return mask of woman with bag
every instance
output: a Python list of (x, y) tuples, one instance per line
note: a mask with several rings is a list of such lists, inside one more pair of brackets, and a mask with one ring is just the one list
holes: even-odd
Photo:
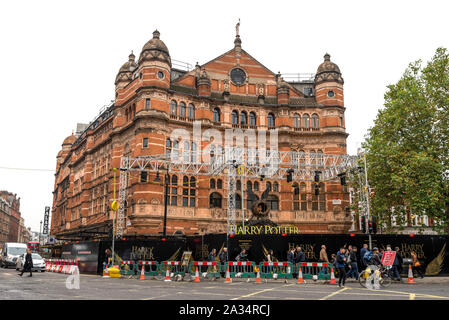
[(421, 278), (422, 279), (424, 277), (421, 270), (421, 265), (417, 257), (417, 255), (415, 251), (411, 251), (412, 265), (412, 270), (413, 274), (416, 270), (416, 272)]

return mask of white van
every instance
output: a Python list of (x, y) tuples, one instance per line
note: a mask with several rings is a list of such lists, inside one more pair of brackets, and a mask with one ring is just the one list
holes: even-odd
[(6, 268), (10, 266), (16, 267), (16, 259), (22, 254), (26, 253), (27, 248), (27, 244), (23, 243), (14, 243), (8, 242), (3, 244), (3, 246), (0, 261), (0, 265), (2, 268)]

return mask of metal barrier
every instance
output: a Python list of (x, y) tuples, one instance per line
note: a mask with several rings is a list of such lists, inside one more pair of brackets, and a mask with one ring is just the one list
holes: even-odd
[(139, 264), (138, 269), (141, 270), (143, 265), (144, 268), (144, 274), (146, 275), (153, 276), (157, 276), (159, 272), (159, 263), (156, 261), (139, 261), (138, 266)]
[(294, 269), (293, 265), (289, 262), (263, 262), (259, 264), (260, 273), (260, 277), (263, 278), (269, 278), (278, 279), (276, 278), (285, 279), (289, 279), (293, 278), (293, 273)]
[(210, 278), (220, 278), (222, 270), (221, 265), (219, 262), (213, 261), (212, 262), (206, 261), (194, 261), (190, 263), (189, 269), (191, 274), (195, 274), (197, 266), (199, 271), (200, 276), (203, 276), (203, 278), (209, 277)]
[(231, 278), (255, 278), (256, 274), (254, 270), (255, 266), (255, 262), (251, 262), (249, 261), (245, 262), (235, 261), (230, 261), (225, 264), (225, 272), (228, 267), (229, 267), (229, 271)]
[(333, 267), (332, 264), (323, 262), (304, 262), (296, 265), (295, 270), (296, 274), (298, 274), (300, 266), (302, 269), (303, 278), (306, 279), (313, 279), (313, 276), (317, 276), (317, 279), (322, 280), (329, 280), (331, 275), (331, 268)]
[(180, 275), (184, 277), (185, 274), (188, 273), (188, 265), (182, 265), (181, 261), (164, 261), (160, 263), (159, 268), (161, 274), (164, 275), (166, 274), (167, 266), (170, 273), (170, 277)]
[(123, 275), (133, 275), (137, 274), (136, 263), (135, 265), (134, 261), (122, 261), (120, 265), (120, 273)]

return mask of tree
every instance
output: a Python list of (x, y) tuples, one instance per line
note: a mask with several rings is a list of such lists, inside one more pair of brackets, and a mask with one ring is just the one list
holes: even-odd
[(431, 61), (423, 68), (420, 60), (409, 65), (402, 77), (396, 84), (389, 85), (385, 97), (385, 108), (379, 111), (374, 126), (370, 129), (363, 146), (367, 152), (368, 174), (370, 186), (375, 188), (375, 193), (371, 201), (371, 212), (378, 217), (379, 222), (391, 227), (392, 216), (399, 224), (409, 220), (411, 215), (418, 216), (426, 215), (435, 222), (434, 229), (438, 231), (449, 231), (449, 116), (449, 55), (446, 48), (438, 48)]

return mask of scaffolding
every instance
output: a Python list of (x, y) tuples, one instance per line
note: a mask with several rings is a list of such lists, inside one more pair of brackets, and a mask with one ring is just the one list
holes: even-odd
[(116, 237), (122, 237), (125, 227), (125, 209), (126, 193), (128, 186), (128, 172), (133, 171), (159, 172), (162, 168), (171, 174), (186, 174), (196, 176), (205, 176), (212, 177), (224, 174), (228, 179), (227, 199), (228, 204), (227, 213), (228, 235), (230, 231), (230, 226), (235, 225), (236, 215), (235, 193), (237, 177), (249, 179), (262, 177), (273, 180), (284, 180), (290, 170), (293, 181), (313, 181), (318, 170), (321, 182), (335, 180), (339, 174), (357, 165), (358, 156), (325, 154), (321, 153), (309, 153), (292, 151), (262, 150), (233, 147), (226, 147), (218, 150), (189, 151), (145, 156), (137, 157), (122, 157), (120, 165), (119, 199), (119, 207), (117, 217), (117, 224)]

